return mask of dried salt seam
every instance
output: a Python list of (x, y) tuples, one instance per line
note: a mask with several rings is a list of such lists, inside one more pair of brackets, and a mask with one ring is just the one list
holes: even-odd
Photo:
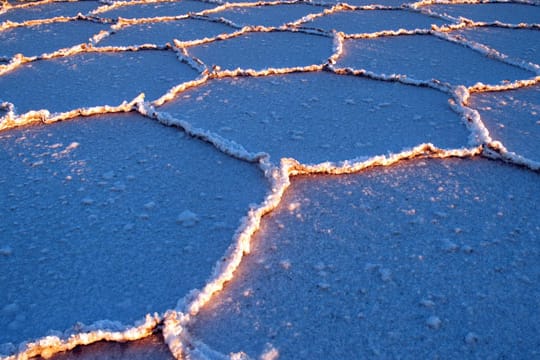
[[(467, 47), (487, 57), (499, 60), (501, 62), (518, 67), (525, 70), (530, 71), (537, 75), (540, 75), (540, 65), (509, 57), (508, 55), (503, 54), (496, 50), (480, 43), (469, 40), (463, 39), (462, 36), (457, 37), (450, 33), (433, 31), (431, 34), (441, 39)], [(522, 28), (530, 28), (530, 25), (524, 24), (528, 27), (519, 27)], [(478, 26), (490, 26), (482, 24)], [(475, 25), (475, 27), (479, 25)]]
[[(52, 116), (46, 112), (32, 112), (39, 121), (51, 122), (63, 120), (63, 116), (90, 115), (118, 109), (122, 111), (135, 111), (168, 125), (181, 127), (192, 136), (213, 144), (217, 148), (231, 156), (253, 162), (257, 162), (272, 184), (272, 191), (260, 206), (251, 209), (238, 230), (224, 262), (218, 263), (212, 280), (200, 291), (194, 291), (186, 297), (187, 305), (183, 308), (167, 312), (163, 318), (163, 333), (172, 353), (177, 357), (211, 353), (218, 356), (201, 342), (193, 341), (185, 328), (199, 311), (225, 283), (233, 278), (235, 269), (240, 265), (243, 254), (249, 252), (251, 239), (263, 216), (277, 207), (284, 192), (290, 184), (291, 176), (306, 174), (342, 174), (359, 172), (368, 167), (379, 166), (390, 166), (400, 161), (417, 157), (435, 158), (485, 156), (499, 159), (527, 167), (538, 172), (540, 165), (508, 151), (502, 143), (492, 140), (477, 111), (466, 106), (471, 92), (501, 91), (531, 86), (538, 83), (539, 79), (520, 80), (509, 84), (493, 85), (477, 84), (470, 88), (460, 87), (452, 88), (436, 80), (428, 81), (418, 81), (402, 75), (380, 75), (363, 70), (334, 68), (334, 64), (342, 53), (346, 34), (324, 32), (324, 36), (334, 36), (334, 52), (326, 64), (295, 68), (269, 69), (258, 71), (243, 69), (210, 72), (203, 63), (190, 56), (185, 47), (194, 46), (188, 42), (175, 44), (179, 59), (203, 70), (199, 79), (178, 85), (152, 104), (157, 105), (173, 98), (179, 93), (215, 78), (246, 76), (264, 76), (302, 71), (329, 71), (339, 75), (363, 76), (384, 81), (395, 81), (411, 85), (430, 87), (451, 94), (450, 104), (467, 122), (476, 147), (468, 149), (440, 150), (431, 144), (423, 144), (395, 155), (373, 157), (367, 160), (347, 161), (338, 164), (326, 163), (311, 165), (300, 164), (295, 159), (283, 159), (279, 168), (271, 164), (267, 155), (263, 153), (251, 154), (238, 145), (203, 129), (192, 128), (189, 124), (157, 111), (141, 97), (119, 107), (98, 107), (83, 109)], [(14, 57), (9, 65), (73, 55), (81, 52), (122, 51), (137, 51), (147, 49), (171, 50), (170, 46), (163, 48), (151, 44), (140, 47), (124, 47), (94, 48), (88, 45), (81, 45), (41, 57), (27, 58), (23, 56)], [(147, 336), (136, 331), (137, 336), (126, 335), (126, 331), (122, 332), (96, 331), (72, 336), (87, 339), (92, 338), (91, 342), (102, 340), (128, 341)], [(17, 358), (36, 355), (49, 356), (56, 352), (69, 350), (68, 341), (56, 339), (51, 346), (34, 346), (19, 353)], [(311, 33), (302, 29), (293, 29), (290, 23), (288, 28), (245, 27), (240, 31), (251, 32), (292, 31)], [(462, 19), (460, 23), (447, 26), (448, 31), (480, 25)], [(5, 102), (1, 107), (8, 111), (8, 117), (14, 113), (13, 104)], [(156, 315), (150, 328), (155, 329), (160, 320)], [(32, 344), (48, 344), (50, 336)], [(6, 65), (1, 65), (0, 76), (5, 73)], [(218, 36), (206, 42), (222, 40)], [(378, 36), (398, 36), (391, 33)], [(348, 35), (362, 37), (363, 33)], [(87, 343), (79, 339), (81, 345)], [(211, 22), (215, 19), (204, 19)], [(492, 26), (502, 26), (498, 23)]]
[(447, 5), (468, 4), (482, 4), (505, 3), (517, 4), (532, 5), (537, 5), (537, 1), (536, 3), (535, 0), (423, 0), (410, 4), (410, 6), (419, 7), (433, 5)]
[(162, 46), (151, 44), (144, 44), (136, 46), (118, 46), (96, 47), (91, 44), (84, 44), (86, 43), (67, 48), (61, 49), (51, 53), (44, 54), (37, 56), (27, 57), (21, 54), (16, 54), (8, 64), (0, 65), (0, 76), (12, 71), (25, 64), (31, 62), (71, 56), (86, 53), (100, 53), (123, 52), (131, 52), (149, 50), (174, 51), (172, 46), (166, 44)]
[(0, 131), (2, 131), (22, 126), (26, 126), (38, 124), (49, 124), (72, 119), (79, 117), (87, 117), (100, 114), (106, 114), (126, 112), (131, 112), (136, 105), (144, 100), (144, 94), (140, 94), (130, 102), (125, 101), (121, 104), (117, 106), (98, 106), (75, 109), (67, 112), (57, 113), (51, 114), (48, 110), (30, 111), (21, 115), (13, 115), (13, 105), (10, 112), (2, 118), (4, 120), (0, 122)]
[(139, 112), (142, 115), (155, 120), (164, 125), (177, 127), (181, 129), (190, 136), (211, 144), (217, 149), (227, 155), (240, 160), (255, 163), (259, 162), (261, 158), (265, 158), (269, 155), (263, 152), (253, 153), (248, 151), (241, 145), (231, 140), (226, 139), (219, 135), (207, 130), (195, 127), (188, 122), (177, 118), (165, 112), (156, 111), (154, 107), (150, 104), (139, 100), (135, 105), (135, 110)]
[(181, 46), (179, 40), (175, 39), (174, 38), (173, 42), (175, 46), (174, 49), (176, 51), (178, 59), (182, 62), (187, 64), (195, 70), (202, 74), (208, 70), (207, 66), (199, 59), (193, 56), (188, 53), (187, 49)]
[(192, 47), (202, 45), (213, 42), (232, 39), (246, 34), (253, 33), (287, 32), (301, 33), (310, 34), (321, 36), (330, 37), (330, 33), (321, 30), (317, 31), (313, 31), (301, 29), (290, 28), (286, 26), (277, 27), (255, 26), (244, 26), (239, 30), (231, 33), (221, 34), (211, 38), (206, 38), (194, 40), (186, 41), (177, 41), (177, 46), (182, 47)]
[[(400, 6), (378, 5), (374, 4), (370, 5), (356, 6), (350, 5), (346, 3), (340, 3), (322, 11), (323, 12), (317, 13), (309, 14), (296, 21), (286, 24), (295, 27), (300, 27), (316, 19), (330, 15), (346, 12), (368, 11), (373, 10), (395, 11), (415, 13), (435, 18), (440, 19), (441, 15), (431, 12), (431, 13), (422, 9), (418, 9), (405, 6)], [(451, 21), (456, 20), (452, 18)], [(449, 20), (446, 17), (445, 20)]]
[(74, 349), (76, 346), (87, 345), (101, 341), (111, 341), (122, 342), (139, 340), (149, 336), (154, 332), (162, 320), (157, 313), (152, 315), (148, 314), (140, 323), (119, 331), (113, 331), (102, 329), (92, 331), (73, 334), (66, 338), (62, 339), (57, 336), (48, 336), (33, 342), (26, 343), (18, 354), (6, 357), (5, 360), (25, 360), (40, 356), (46, 359), (57, 353)]
[(339, 175), (357, 173), (368, 168), (383, 166), (390, 166), (404, 160), (419, 158), (436, 158), (441, 159), (453, 157), (466, 158), (482, 154), (482, 147), (467, 149), (443, 150), (436, 147), (432, 144), (426, 143), (394, 155), (382, 156), (377, 156), (361, 161), (346, 161), (339, 163), (326, 162), (314, 165), (306, 165), (290, 158), (282, 158), (280, 168), (269, 168), (263, 164), (269, 179), (272, 183), (272, 191), (258, 207), (250, 209), (236, 233), (233, 243), (225, 255), (217, 264), (212, 277), (202, 290), (191, 292), (186, 300), (185, 310), (181, 309), (175, 312), (170, 312), (165, 316), (163, 332), (166, 341), (175, 357), (179, 359), (185, 357), (189, 358), (193, 348), (187, 328), (202, 308), (211, 300), (214, 295), (222, 290), (225, 284), (234, 278), (234, 274), (240, 265), (244, 255), (250, 254), (252, 237), (259, 229), (263, 217), (279, 206), (285, 192), (291, 183), (291, 178), (298, 175), (319, 174)]
[[(213, 14), (217, 13), (232, 9), (241, 8), (250, 8), (266, 6), (286, 5), (305, 4), (307, 3), (302, 0), (278, 0), (274, 1), (261, 1), (255, 2), (235, 3), (231, 3), (227, 2), (220, 5), (214, 8), (203, 10), (196, 14), (203, 15)], [(312, 6), (317, 6), (316, 4)]]
[(208, 74), (204, 74), (196, 79), (192, 81), (185, 82), (170, 89), (167, 93), (163, 95), (152, 103), (153, 106), (160, 106), (169, 101), (174, 99), (178, 94), (183, 92), (191, 88), (199, 86), (203, 84), (208, 80)]
[(28, 27), (59, 23), (63, 23), (77, 21), (87, 21), (97, 23), (112, 23), (107, 19), (101, 19), (81, 14), (70, 17), (60, 16), (51, 18), (30, 20), (19, 22), (5, 21), (0, 24), (0, 32), (3, 31), (15, 28), (24, 27)]
[(92, 15), (97, 15), (113, 10), (125, 7), (140, 5), (154, 4), (167, 3), (179, 3), (175, 0), (134, 0), (132, 1), (106, 1), (108, 2), (102, 1), (105, 5), (100, 6), (88, 14)]
[(485, 145), (483, 155), (489, 158), (499, 159), (509, 163), (525, 167), (535, 171), (540, 171), (540, 162), (522, 156), (514, 152), (510, 151), (499, 141), (492, 140), (487, 129), (482, 122), (480, 115), (477, 111), (469, 108), (468, 103), (471, 94), (475, 93), (494, 92), (499, 92), (512, 90), (534, 86), (540, 84), (540, 75), (535, 78), (527, 80), (519, 80), (511, 83), (499, 85), (486, 85), (480, 83), (466, 89), (462, 89), (460, 96), (461, 107), (468, 110), (475, 120), (476, 128), (488, 135), (481, 139)]
[(53, 3), (74, 2), (79, 2), (79, 0), (39, 0), (37, 1), (31, 1), (23, 2), (16, 4), (12, 4), (7, 1), (2, 1), (2, 7), (0, 7), (0, 14), (2, 14), (8, 11), (9, 10), (22, 9), (32, 7), (36, 7), (44, 5)]
[(524, 80), (518, 80), (513, 82), (509, 82), (505, 84), (492, 85), (488, 85), (480, 83), (474, 85), (468, 88), (469, 93), (494, 92), (505, 91), (534, 86), (535, 85), (540, 84), (540, 75), (532, 79)]

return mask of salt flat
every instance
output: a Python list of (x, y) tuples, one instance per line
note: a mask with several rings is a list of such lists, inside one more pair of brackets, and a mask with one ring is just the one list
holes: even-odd
[(538, 358), (540, 289), (538, 195), (540, 130), (539, 59), (540, 4), (534, 1), (381, 1), (321, 2), (121, 1), (3, 1), (0, 10), (0, 287), (0, 359), (77, 359), (103, 358), (134, 359), (491, 358)]

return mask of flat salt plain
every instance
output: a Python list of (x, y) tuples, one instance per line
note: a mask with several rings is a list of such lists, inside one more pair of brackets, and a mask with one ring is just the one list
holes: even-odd
[(540, 4), (534, 1), (473, 3), (359, 1), (336, 5), (331, 2), (230, 3), (194, 1), (47, 1), (2, 3), (0, 14), (0, 260), (0, 358), (115, 359), (227, 358), (296, 359), (331, 358), (535, 358), (540, 356), (540, 221), (538, 217), (540, 145)]

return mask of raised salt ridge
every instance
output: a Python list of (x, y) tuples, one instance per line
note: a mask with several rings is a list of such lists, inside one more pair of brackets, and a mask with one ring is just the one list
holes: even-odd
[(106, 357), (125, 358), (273, 359), (375, 357), (538, 357), (538, 248), (540, 228), (536, 215), (539, 157), (539, 3), (531, 0), (448, 1), (444, 0), (401, 1), (389, 0), (233, 2), (180, 0), (88, 1), (5, 1), (0, 6), (0, 245), (0, 358), (10, 360), (37, 357), (62, 359)]

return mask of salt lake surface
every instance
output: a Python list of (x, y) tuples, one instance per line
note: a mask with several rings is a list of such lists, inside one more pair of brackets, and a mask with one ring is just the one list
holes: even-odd
[(478, 358), (537, 358), (540, 354), (540, 219), (537, 214), (540, 201), (540, 2), (534, 1), (351, 1), (346, 4), (329, 1), (222, 2), (218, 1), (8, 1), (1, 3), (0, 14), (0, 358), (116, 359), (149, 359)]

